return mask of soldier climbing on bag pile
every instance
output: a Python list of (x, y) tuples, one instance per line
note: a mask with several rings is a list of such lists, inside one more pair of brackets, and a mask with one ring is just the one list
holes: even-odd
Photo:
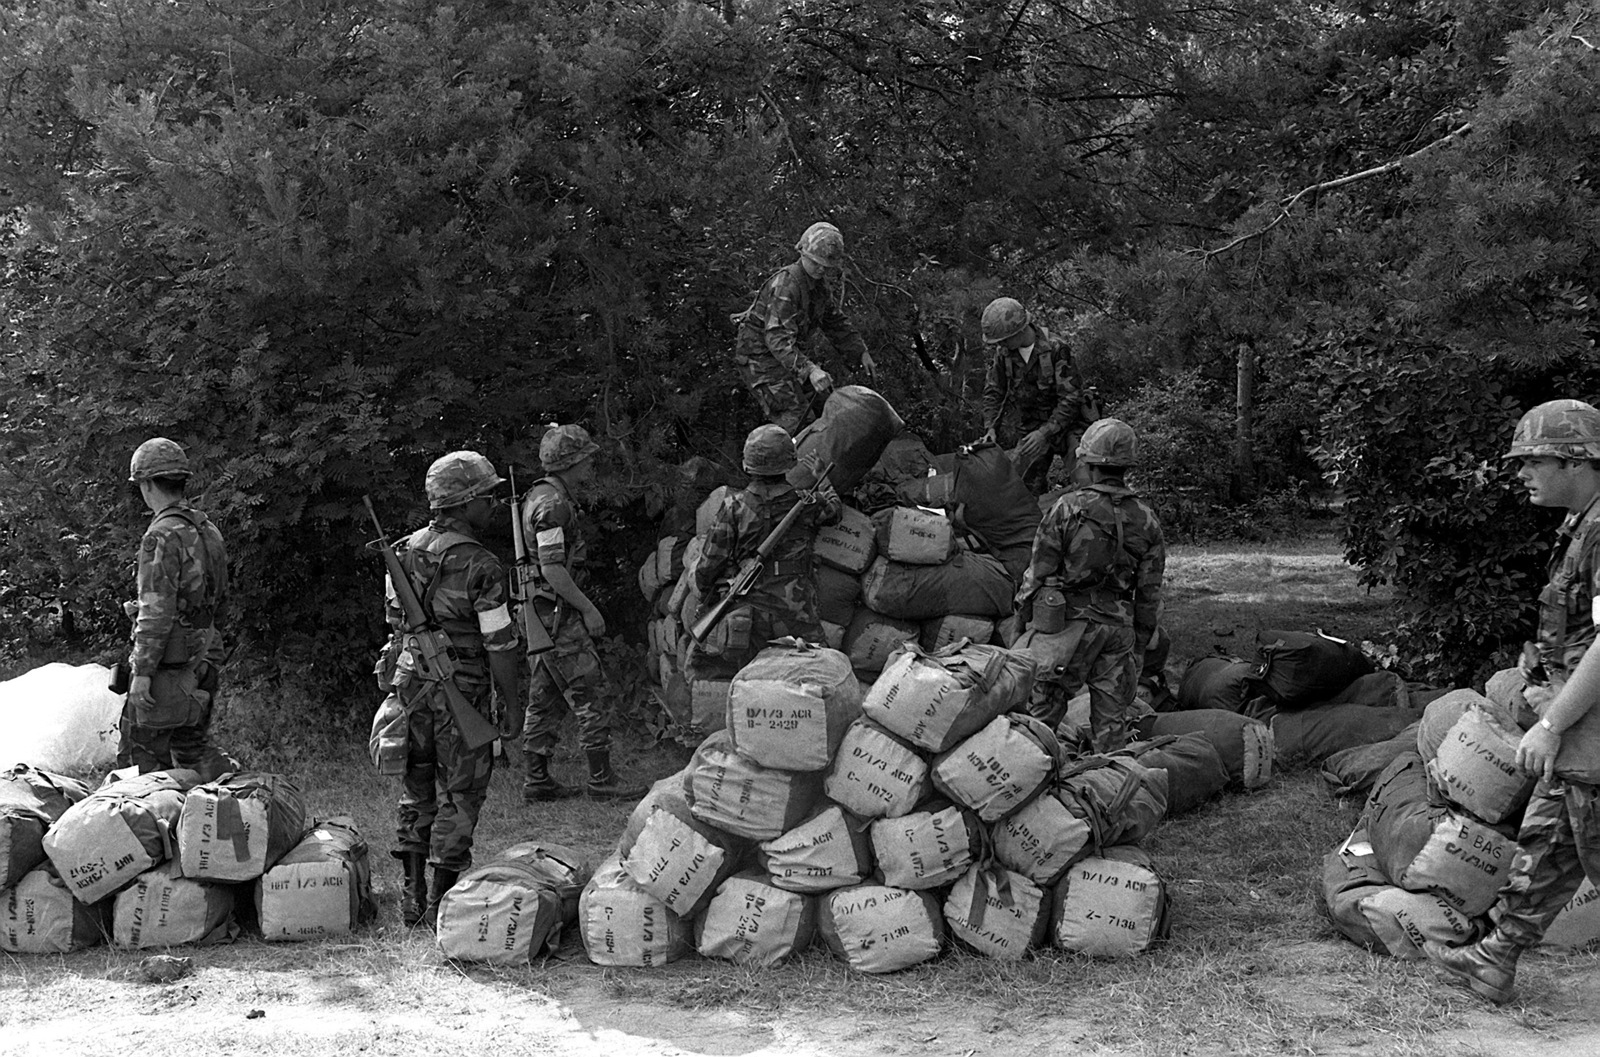
[(137, 600), (124, 606), (134, 621), (123, 721), (126, 756), (119, 750), (118, 766), (136, 765), (142, 774), (176, 767), (196, 770), (207, 782), (238, 765), (211, 744), (209, 732), (225, 653), (215, 622), (225, 599), (228, 583), (227, 556), (221, 533), (208, 517), (188, 502), (184, 495), (193, 470), (181, 445), (159, 436), (141, 443), (131, 457), (129, 479), (153, 515), (141, 541), (137, 559)]
[(1515, 753), (1516, 766), (1538, 779), (1524, 814), (1509, 874), (1490, 915), (1496, 926), (1483, 940), (1459, 948), (1428, 941), (1423, 951), (1451, 977), (1497, 1005), (1510, 999), (1520, 954), (1539, 943), (1558, 914), (1587, 878), (1600, 884), (1600, 707), (1600, 650), (1594, 650), (1600, 614), (1600, 409), (1578, 400), (1555, 400), (1538, 405), (1519, 419), (1506, 459), (1521, 460), (1517, 476), (1535, 506), (1564, 508), (1568, 513), (1557, 538), (1563, 543), (1550, 564), (1550, 580), (1540, 596), (1537, 643), (1525, 648), (1522, 669), (1525, 686), (1516, 694), (1541, 717), (1521, 738)]
[(801, 388), (808, 383), (816, 393), (827, 393), (833, 386), (832, 376), (808, 357), (802, 347), (819, 331), (827, 335), (838, 354), (858, 356), (862, 370), (874, 377), (875, 363), (863, 340), (839, 305), (841, 298), (830, 283), (841, 277), (846, 254), (842, 234), (834, 225), (822, 221), (808, 226), (796, 246), (800, 259), (774, 272), (757, 292), (749, 308), (730, 317), (737, 329), (734, 359), (743, 382), (757, 400), (767, 421), (782, 427), (793, 437), (810, 417), (809, 402)]
[(1067, 343), (1033, 322), (1026, 308), (1014, 298), (1002, 297), (991, 301), (982, 314), (981, 329), (984, 343), (995, 350), (985, 380), (983, 397), (984, 441), (1015, 444), (1014, 459), (1033, 495), (1047, 492), (1050, 466), (1057, 454), (1063, 458), (1068, 479), (1076, 485), (1086, 484), (1090, 478), (1076, 466), (1075, 453), (1087, 427), (1101, 416), (1092, 390), (1085, 389)]
[[(639, 799), (647, 788), (625, 786), (610, 763), (612, 713), (605, 700), (604, 676), (594, 640), (606, 633), (606, 620), (579, 584), (576, 572), (585, 560), (585, 545), (578, 521), (577, 504), (595, 478), (594, 456), (600, 448), (581, 426), (554, 425), (541, 438), (539, 457), (545, 475), (527, 491), (521, 502), (522, 533), (535, 549), (538, 573), (532, 605), (555, 646), (541, 659), (529, 691), (527, 719), (522, 745), (527, 768), (522, 798), (529, 803), (586, 795), (606, 799)], [(578, 722), (580, 743), (587, 758), (588, 778), (582, 791), (559, 783), (549, 771), (562, 717), (570, 710)]]
[[(732, 606), (689, 657), (691, 678), (729, 678), (750, 661), (770, 639), (791, 636), (818, 644), (825, 643), (818, 613), (813, 542), (817, 528), (838, 522), (843, 504), (827, 479), (815, 482), (806, 506), (769, 555), (758, 580), (740, 604)], [(791, 509), (808, 497), (786, 475), (798, 464), (791, 434), (778, 425), (763, 425), (750, 432), (744, 446), (743, 467), (753, 477), (745, 489), (723, 498), (694, 569), (694, 587), (709, 604), (725, 590), (743, 562), (752, 557)]]
[[(1075, 455), (1089, 468), (1091, 482), (1063, 495), (1039, 524), (1030, 565), (1016, 598), (1020, 623), (1032, 619), (1034, 599), (1049, 578), (1057, 577), (1065, 600), (1066, 626), (1062, 634), (1080, 636), (1063, 675), (1065, 703), (1086, 684), (1089, 690), (1092, 738), (1097, 752), (1119, 750), (1129, 739), (1136, 677), (1157, 625), (1165, 557), (1164, 535), (1153, 511), (1125, 482), (1126, 471), (1137, 462), (1137, 438), (1132, 428), (1116, 418), (1098, 420), (1086, 431)], [(1039, 717), (1055, 725), (1061, 715)]]
[[(456, 703), (486, 717), (493, 688), (508, 712), (499, 734), (514, 738), (520, 726), (518, 686), (518, 638), (508, 608), (505, 567), (477, 538), (489, 525), (498, 505), (489, 493), (504, 482), (488, 459), (473, 451), (456, 451), (437, 459), (426, 472), (424, 492), (435, 517), (397, 546), (398, 565), (429, 621), (448, 638), (455, 671), (448, 678), (460, 693)], [(393, 855), (404, 865), (403, 922), (433, 926), (441, 898), (471, 864), (474, 830), (493, 774), (493, 730), (469, 738), (453, 711), (449, 690), (426, 674), (426, 659), (413, 656), (407, 646), (411, 628), (392, 576), (386, 578), (386, 617), (394, 633), (380, 663), (380, 682), (393, 687), (407, 711), (406, 760)], [(433, 866), (431, 894), (425, 868)]]

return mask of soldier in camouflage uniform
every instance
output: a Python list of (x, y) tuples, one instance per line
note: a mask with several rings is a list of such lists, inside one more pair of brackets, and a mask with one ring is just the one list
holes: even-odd
[[(1116, 419), (1102, 419), (1089, 426), (1075, 454), (1088, 467), (1092, 482), (1062, 496), (1040, 523), (1034, 542), (1031, 562), (1016, 599), (1023, 620), (1031, 618), (1033, 599), (1048, 577), (1059, 577), (1066, 604), (1066, 633), (1081, 636), (1064, 675), (1066, 702), (1086, 684), (1089, 690), (1092, 734), (1097, 751), (1110, 751), (1127, 744), (1136, 677), (1157, 626), (1166, 551), (1162, 530), (1152, 509), (1125, 484), (1126, 469), (1136, 462), (1136, 437), (1131, 427)], [(1054, 724), (1060, 716), (1041, 717)]]
[(983, 398), (984, 439), (1015, 447), (1014, 457), (1030, 490), (1037, 496), (1047, 490), (1050, 465), (1057, 454), (1063, 458), (1069, 479), (1078, 484), (1087, 483), (1087, 476), (1077, 468), (1074, 455), (1085, 430), (1099, 415), (1086, 393), (1067, 343), (1032, 322), (1022, 303), (1007, 297), (993, 300), (984, 310), (981, 323), (984, 343), (996, 350), (986, 376)]
[(808, 383), (818, 393), (826, 393), (834, 385), (830, 374), (806, 356), (803, 346), (819, 331), (827, 335), (838, 353), (858, 355), (863, 370), (872, 375), (876, 366), (863, 341), (841, 309), (831, 283), (843, 272), (844, 238), (835, 226), (824, 222), (810, 225), (796, 246), (801, 258), (774, 273), (762, 286), (748, 309), (732, 318), (737, 328), (735, 362), (745, 385), (757, 399), (767, 420), (795, 435), (804, 423), (810, 405), (801, 388)]
[[(823, 481), (809, 493), (815, 497), (788, 530), (764, 564), (762, 574), (740, 604), (733, 606), (690, 657), (691, 678), (730, 678), (774, 638), (793, 636), (818, 644), (825, 641), (817, 612), (815, 559), (812, 550), (816, 529), (838, 521), (843, 506), (831, 483)], [(727, 495), (718, 509), (693, 572), (694, 587), (707, 606), (715, 604), (744, 564), (803, 495), (787, 476), (797, 463), (794, 442), (782, 426), (762, 425), (749, 434), (744, 447), (744, 468), (753, 478), (744, 490)]]
[(1520, 953), (1538, 944), (1554, 918), (1580, 887), (1585, 877), (1600, 884), (1600, 775), (1600, 735), (1593, 712), (1600, 695), (1600, 650), (1594, 650), (1600, 609), (1600, 409), (1576, 400), (1555, 400), (1537, 406), (1519, 420), (1507, 458), (1520, 460), (1518, 476), (1534, 505), (1566, 509), (1548, 584), (1540, 596), (1538, 642), (1525, 651), (1523, 698), (1540, 717), (1523, 735), (1517, 751), (1516, 764), (1538, 779), (1518, 833), (1518, 849), (1491, 915), (1496, 927), (1480, 941), (1458, 948), (1429, 941), (1424, 952), (1454, 980), (1498, 1005), (1510, 999)]
[[(488, 716), (492, 689), (508, 709), (501, 733), (514, 738), (520, 723), (517, 677), (519, 639), (508, 610), (506, 567), (478, 539), (499, 509), (490, 492), (503, 482), (488, 459), (475, 452), (458, 450), (436, 460), (426, 473), (425, 492), (435, 518), (397, 545), (398, 558), (427, 614), (449, 637), (456, 658), (455, 684), (472, 707)], [(386, 617), (395, 633), (386, 652), (381, 681), (392, 684), (407, 712), (407, 755), (393, 855), (403, 863), (405, 888), (402, 911), (406, 924), (435, 924), (440, 899), (471, 864), (474, 830), (488, 790), (493, 767), (493, 742), (472, 750), (464, 743), (441, 686), (411, 676), (411, 662), (399, 646), (407, 622), (392, 583), (386, 581)], [(434, 867), (431, 894), (427, 885), (426, 866)]]
[(561, 784), (550, 774), (550, 761), (559, 738), (559, 725), (569, 708), (578, 723), (580, 744), (588, 762), (588, 781), (582, 791), (595, 798), (636, 799), (646, 790), (622, 785), (610, 761), (612, 715), (605, 699), (604, 677), (594, 639), (606, 634), (605, 619), (578, 583), (577, 571), (584, 561), (585, 547), (577, 516), (577, 500), (594, 481), (594, 457), (599, 447), (580, 425), (552, 426), (541, 439), (540, 458), (545, 475), (523, 497), (520, 513), (525, 538), (535, 549), (539, 572), (533, 603), (537, 617), (550, 633), (554, 647), (541, 661), (530, 687), (527, 724), (522, 744), (527, 768), (523, 797), (526, 803), (574, 797), (580, 791)]
[(127, 607), (134, 620), (129, 666), (130, 680), (124, 713), (129, 759), (143, 773), (177, 767), (195, 769), (208, 781), (233, 768), (233, 762), (210, 744), (209, 730), (224, 652), (216, 623), (228, 586), (227, 556), (221, 534), (209, 518), (183, 498), (192, 469), (181, 446), (165, 438), (154, 438), (141, 444), (132, 455), (129, 478), (153, 515), (141, 541), (137, 562), (137, 601)]

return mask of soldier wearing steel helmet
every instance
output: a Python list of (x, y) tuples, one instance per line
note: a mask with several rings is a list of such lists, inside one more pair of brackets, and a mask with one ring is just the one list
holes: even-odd
[[(522, 797), (527, 802), (561, 799), (584, 793), (604, 799), (632, 799), (643, 795), (644, 789), (621, 782), (610, 760), (612, 715), (606, 700), (603, 672), (594, 640), (606, 634), (606, 620), (579, 584), (586, 548), (578, 520), (578, 505), (594, 481), (597, 445), (580, 425), (552, 425), (542, 436), (539, 453), (544, 474), (522, 498), (520, 510), (525, 538), (534, 549), (539, 574), (532, 604), (539, 620), (550, 633), (554, 647), (535, 675), (529, 690), (527, 723), (522, 744), (527, 770)], [(582, 790), (564, 786), (549, 771), (562, 720), (568, 710), (574, 715), (588, 766), (588, 779)], [(559, 680), (552, 676), (547, 665), (554, 667)]]
[(184, 497), (192, 471), (185, 449), (170, 439), (159, 437), (141, 443), (131, 457), (129, 479), (153, 515), (141, 540), (137, 558), (137, 600), (127, 608), (134, 619), (125, 718), (129, 759), (143, 773), (177, 767), (196, 769), (207, 781), (234, 767), (231, 760), (211, 745), (209, 732), (224, 651), (217, 623), (228, 588), (227, 556), (222, 536), (213, 522)]
[(1075, 471), (1075, 452), (1086, 427), (1099, 416), (1089, 400), (1067, 343), (1033, 321), (1024, 305), (1010, 296), (992, 300), (983, 313), (981, 323), (983, 341), (995, 351), (986, 376), (983, 398), (984, 439), (1015, 446), (1015, 458), (1029, 487), (1037, 495), (1047, 490), (1050, 465), (1057, 454), (1063, 458), (1069, 478), (1081, 484), (1087, 477)]
[(734, 356), (743, 382), (760, 404), (765, 418), (794, 435), (804, 423), (810, 402), (801, 388), (808, 384), (818, 393), (827, 393), (834, 384), (830, 374), (806, 355), (805, 346), (817, 332), (825, 334), (839, 354), (858, 356), (863, 370), (872, 375), (876, 367), (864, 341), (841, 309), (834, 284), (842, 273), (845, 255), (843, 236), (834, 225), (821, 221), (808, 226), (796, 246), (800, 259), (774, 272), (759, 289), (748, 309), (732, 318), (738, 328)]
[[(492, 687), (509, 711), (503, 731), (514, 737), (520, 724), (518, 686), (519, 640), (508, 609), (506, 567), (479, 539), (498, 511), (492, 491), (504, 482), (488, 459), (474, 451), (455, 451), (431, 463), (423, 487), (434, 519), (396, 545), (397, 555), (423, 607), (449, 638), (457, 665), (453, 681), (476, 711), (488, 715)], [(392, 583), (386, 581), (386, 618), (394, 632), (381, 681), (393, 685), (407, 712), (407, 753), (393, 854), (404, 869), (403, 921), (433, 925), (441, 898), (471, 864), (474, 833), (493, 771), (493, 742), (474, 750), (463, 739), (439, 685), (409, 678), (399, 644), (407, 622)], [(431, 862), (433, 872), (431, 892), (425, 870)]]
[(1518, 849), (1491, 915), (1496, 926), (1478, 942), (1451, 948), (1429, 940), (1424, 952), (1454, 980), (1498, 1005), (1511, 997), (1519, 955), (1540, 942), (1554, 918), (1588, 878), (1600, 885), (1600, 707), (1600, 650), (1594, 650), (1600, 610), (1600, 410), (1582, 401), (1563, 399), (1540, 404), (1519, 419), (1506, 459), (1518, 461), (1517, 477), (1533, 505), (1566, 510), (1546, 585), (1540, 596), (1537, 641), (1524, 648), (1522, 699), (1532, 709), (1516, 754), (1516, 764), (1537, 780), (1518, 834)]
[[(807, 506), (765, 563), (762, 574), (741, 605), (733, 607), (690, 658), (693, 677), (731, 677), (772, 639), (791, 636), (817, 643), (824, 641), (817, 605), (813, 542), (817, 528), (838, 522), (843, 505), (829, 482), (823, 481), (814, 489), (817, 501)], [(752, 430), (744, 444), (743, 465), (752, 478), (745, 488), (726, 496), (717, 510), (692, 576), (695, 589), (708, 605), (716, 601), (743, 564), (801, 498), (800, 490), (790, 479), (790, 472), (797, 464), (795, 445), (787, 429), (769, 423)], [(817, 468), (809, 465), (799, 484), (809, 486)]]
[[(1165, 559), (1164, 535), (1153, 509), (1126, 485), (1126, 470), (1137, 463), (1137, 437), (1130, 425), (1110, 417), (1089, 425), (1075, 454), (1088, 469), (1091, 482), (1064, 494), (1041, 521), (1036, 534), (1030, 565), (1015, 599), (1022, 619), (1030, 619), (1033, 599), (1049, 577), (1057, 577), (1066, 602), (1066, 633), (1080, 637), (1066, 668), (1064, 702), (1086, 685), (1089, 691), (1092, 736), (1098, 752), (1120, 748), (1128, 739), (1137, 675), (1157, 627)], [(1058, 722), (1061, 716), (1046, 716), (1047, 721)]]

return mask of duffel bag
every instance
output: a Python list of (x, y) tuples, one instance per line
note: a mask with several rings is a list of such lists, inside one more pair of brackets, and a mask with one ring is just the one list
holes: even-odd
[(757, 860), (773, 885), (787, 890), (806, 893), (819, 893), (863, 882), (873, 871), (871, 843), (866, 820), (852, 814), (835, 803), (821, 808), (811, 817), (780, 836), (757, 844)]
[(818, 772), (795, 772), (766, 768), (737, 754), (726, 731), (710, 735), (696, 750), (690, 764), (685, 787), (692, 815), (704, 823), (750, 840), (771, 839), (794, 827), (812, 812), (822, 798), (822, 774)]
[(1270, 722), (1272, 732), (1276, 767), (1284, 772), (1299, 766), (1316, 766), (1334, 753), (1353, 747), (1387, 741), (1420, 719), (1421, 714), (1405, 709), (1389, 707), (1371, 707), (1360, 704), (1331, 704), (1277, 713)]
[(304, 798), (297, 784), (283, 775), (252, 772), (235, 772), (191, 789), (185, 798), (175, 833), (183, 876), (193, 879), (217, 882), (239, 882), (253, 880), (272, 867), (301, 840), (308, 828)]
[(1050, 926), (1050, 899), (1047, 892), (1024, 875), (1000, 866), (974, 864), (952, 887), (943, 908), (947, 928), (954, 939), (980, 955), (1001, 960), (1020, 960), (1027, 952), (1044, 945)]
[[(931, 454), (922, 438), (914, 433), (902, 432), (889, 443), (873, 468), (867, 473), (856, 492), (868, 512), (894, 505), (902, 491), (913, 490), (919, 482), (928, 480), (928, 474), (937, 462), (949, 464), (949, 456), (936, 457)], [(919, 500), (916, 505), (943, 506), (943, 502), (923, 502)]]
[(867, 608), (862, 608), (855, 611), (844, 637), (844, 649), (855, 669), (869, 673), (880, 672), (893, 654), (909, 643), (916, 643), (920, 630), (917, 624), (888, 617)]
[(1014, 812), (1049, 787), (1064, 759), (1063, 749), (1047, 724), (1026, 714), (1011, 712), (995, 717), (989, 724), (934, 759), (932, 773), (933, 786), (953, 801), (975, 812), (983, 823), (992, 823)]
[(580, 933), (588, 958), (597, 965), (623, 967), (658, 967), (685, 956), (692, 950), (691, 928), (685, 921), (637, 884), (614, 856), (598, 867), (580, 896), (578, 914)]
[(900, 818), (874, 820), (869, 829), (875, 859), (884, 882), (895, 887), (918, 890), (939, 887), (950, 883), (987, 854), (986, 831), (972, 813), (952, 803), (935, 800)]
[(727, 725), (735, 750), (763, 766), (791, 771), (819, 771), (829, 766), (849, 726), (861, 715), (862, 692), (848, 657), (841, 652), (787, 638), (766, 647), (733, 678), (729, 696)]
[(44, 851), (76, 897), (87, 904), (100, 901), (154, 866), (166, 861), (174, 852), (172, 835), (180, 816), (186, 792), (199, 783), (199, 775), (190, 769), (154, 772), (110, 783), (69, 808), (44, 836)]
[(995, 620), (990, 617), (961, 614), (950, 614), (923, 622), (919, 642), (923, 649), (929, 652), (935, 652), (951, 644), (964, 639), (975, 643), (986, 644), (991, 641), (995, 630)]
[(1377, 777), (1401, 755), (1415, 752), (1420, 721), (1413, 723), (1389, 740), (1371, 745), (1356, 746), (1331, 755), (1322, 764), (1320, 774), (1329, 787), (1330, 794), (1336, 798), (1359, 797), (1363, 802), (1367, 798)]
[(87, 783), (22, 764), (0, 772), (0, 890), (10, 887), (46, 860), (43, 845), (44, 834), (71, 806), (90, 795)]
[(1358, 678), (1323, 703), (1328, 705), (1357, 704), (1373, 707), (1394, 708), (1410, 708), (1411, 692), (1404, 679), (1393, 671), (1378, 670)]
[(726, 721), (728, 701), (731, 690), (731, 681), (726, 679), (716, 679), (697, 676), (688, 682), (690, 701), (690, 729), (704, 736), (724, 730)]
[(667, 799), (655, 804), (622, 860), (623, 867), (642, 888), (686, 920), (704, 908), (719, 883), (741, 867), (747, 844), (695, 818), (680, 804)]
[(1356, 833), (1329, 852), (1323, 859), (1321, 892), (1324, 908), (1336, 930), (1363, 948), (1381, 953), (1388, 953), (1388, 949), (1373, 930), (1370, 921), (1360, 908), (1362, 900), (1388, 887), (1389, 882), (1371, 853), (1364, 830), (1357, 829)]
[(110, 934), (112, 901), (107, 899), (91, 905), (74, 898), (49, 861), (43, 862), (20, 878), (13, 885), (0, 891), (0, 951), (16, 954), (64, 954), (106, 943)]
[(169, 860), (141, 874), (115, 896), (112, 915), (114, 943), (120, 947), (134, 949), (159, 948), (190, 944), (207, 945), (231, 941), (240, 933), (234, 921), (235, 888), (231, 885), (206, 883), (181, 876), (177, 862)]
[(849, 728), (825, 777), (823, 790), (827, 797), (864, 819), (900, 817), (908, 813), (927, 796), (931, 789), (929, 765), (913, 746), (863, 717)]
[(1173, 734), (1201, 733), (1214, 745), (1228, 770), (1230, 780), (1248, 789), (1260, 788), (1270, 782), (1275, 754), (1271, 727), (1257, 720), (1220, 709), (1201, 709), (1148, 716), (1138, 721), (1138, 737), (1146, 739)]
[(1166, 817), (1171, 818), (1188, 812), (1220, 795), (1229, 783), (1228, 771), (1214, 745), (1202, 734), (1164, 736), (1147, 741), (1133, 742), (1111, 755), (1131, 757), (1147, 768), (1166, 770), (1167, 774)]
[(378, 914), (373, 896), (368, 845), (350, 816), (336, 816), (317, 821), (309, 833), (261, 877), (255, 889), (255, 902), (263, 939), (269, 942), (310, 940), (349, 935)]
[(1259, 666), (1236, 658), (1218, 655), (1198, 658), (1188, 664), (1179, 683), (1178, 710), (1219, 709), (1244, 714), (1248, 702), (1262, 695)]
[(576, 923), (578, 900), (594, 869), (571, 848), (534, 841), (520, 842), (465, 872), (440, 901), (436, 930), (436, 945), (445, 956), (459, 961), (525, 967), (534, 959), (559, 947), (563, 927)]
[(870, 517), (850, 506), (843, 506), (839, 523), (818, 528), (813, 543), (813, 550), (818, 562), (819, 581), (824, 570), (844, 574), (856, 580), (871, 564), (878, 554), (877, 528)]
[(1600, 890), (1592, 880), (1585, 879), (1583, 884), (1547, 927), (1541, 941), (1541, 947), (1560, 949), (1581, 949), (1600, 938)]
[(871, 973), (893, 972), (937, 957), (943, 945), (945, 926), (939, 900), (932, 892), (908, 890), (880, 884), (865, 884), (836, 890), (820, 899), (819, 931), (831, 952), (855, 971)]
[(1324, 859), (1323, 897), (1326, 908), (1337, 929), (1349, 938), (1368, 949), (1409, 960), (1423, 959), (1423, 944), (1430, 939), (1452, 947), (1474, 941), (1482, 932), (1479, 920), (1468, 917), (1434, 893), (1408, 892), (1389, 883), (1372, 853), (1365, 830), (1359, 829)]
[(1035, 670), (1033, 662), (1003, 648), (962, 642), (930, 654), (912, 643), (893, 659), (863, 698), (863, 713), (879, 725), (929, 752), (944, 752), (990, 723), (994, 718), (1025, 703), (1031, 693)]
[(1088, 819), (1072, 810), (1052, 791), (1033, 800), (991, 827), (990, 835), (996, 860), (1042, 886), (1049, 887), (1058, 882), (1072, 864), (1092, 853), (1095, 849), (1093, 833)]
[(1030, 561), (1032, 545), (1042, 516), (1039, 505), (1023, 480), (1010, 456), (997, 444), (980, 444), (964, 447), (957, 452), (954, 461), (953, 499), (960, 512), (959, 520), (962, 527), (983, 541), (989, 553), (999, 560), (1013, 581), (1020, 581)]
[(818, 913), (818, 897), (776, 887), (760, 874), (743, 873), (723, 881), (694, 925), (696, 945), (701, 956), (730, 960), (736, 964), (767, 968), (781, 964), (794, 954), (806, 950), (815, 938)]
[(1055, 907), (1051, 918), (1053, 942), (1059, 948), (1099, 957), (1124, 957), (1142, 953), (1169, 933), (1169, 905), (1164, 881), (1154, 870), (1149, 856), (1140, 848), (1127, 845), (1104, 849), (1100, 855), (1084, 859), (1075, 864), (1055, 887)]
[(821, 621), (848, 627), (854, 617), (861, 594), (861, 585), (859, 577), (824, 566), (818, 566), (816, 575), (818, 616)]
[(872, 389), (857, 385), (834, 387), (829, 394), (818, 418), (801, 430), (795, 438), (797, 466), (789, 471), (789, 481), (797, 487), (810, 487), (815, 470), (833, 463), (829, 481), (841, 496), (852, 492), (879, 460), (888, 445), (903, 430), (903, 421), (886, 399)]
[(1373, 666), (1357, 645), (1319, 632), (1313, 633), (1265, 629), (1257, 634), (1257, 647), (1262, 659), (1261, 685), (1279, 709), (1299, 707), (1333, 697), (1359, 678), (1373, 672)]
[(954, 527), (944, 513), (913, 507), (895, 506), (878, 512), (872, 519), (875, 526), (878, 554), (889, 561), (913, 565), (939, 565), (954, 555), (957, 549)]
[(1087, 820), (1097, 848), (1136, 844), (1154, 831), (1167, 813), (1167, 773), (1124, 756), (1092, 755), (1074, 760), (1061, 770), (1054, 794), (1074, 813)]
[(935, 565), (911, 564), (891, 561), (880, 554), (863, 576), (863, 601), (877, 612), (903, 620), (923, 621), (951, 613), (959, 613), (1000, 618), (1011, 614), (1015, 584), (1005, 566), (996, 557), (972, 551), (960, 551), (943, 563)]
[(1522, 732), (1510, 732), (1482, 708), (1470, 708), (1448, 731), (1432, 760), (1426, 761), (1427, 774), (1447, 799), (1486, 822), (1498, 823), (1521, 815), (1533, 790), (1535, 778), (1525, 773), (1515, 762)]

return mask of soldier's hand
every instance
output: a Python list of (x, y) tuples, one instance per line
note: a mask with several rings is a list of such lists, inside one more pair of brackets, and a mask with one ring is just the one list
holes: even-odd
[(861, 358), (861, 368), (871, 379), (876, 380), (876, 363), (874, 358), (870, 352), (863, 350)]
[(1017, 446), (1016, 453), (1016, 460), (1020, 466), (1025, 467), (1030, 466), (1045, 450), (1047, 446), (1047, 439), (1042, 430), (1034, 430), (1026, 435)]
[(605, 619), (598, 609), (592, 606), (583, 612), (582, 616), (585, 628), (591, 638), (598, 638), (604, 636), (606, 629)]
[(1537, 724), (1525, 733), (1518, 746), (1515, 763), (1527, 774), (1548, 780), (1553, 779), (1556, 759), (1560, 748), (1561, 736)]
[(983, 435), (979, 438), (978, 443), (983, 444), (992, 444), (997, 443), (997, 428), (991, 427), (985, 431)]
[(820, 393), (825, 393), (831, 390), (833, 386), (832, 376), (825, 370), (818, 366), (813, 366), (809, 374), (809, 380), (813, 388)]
[(148, 708), (154, 704), (150, 694), (151, 680), (149, 676), (134, 676), (130, 681), (127, 698), (128, 704), (136, 710), (140, 708)]

